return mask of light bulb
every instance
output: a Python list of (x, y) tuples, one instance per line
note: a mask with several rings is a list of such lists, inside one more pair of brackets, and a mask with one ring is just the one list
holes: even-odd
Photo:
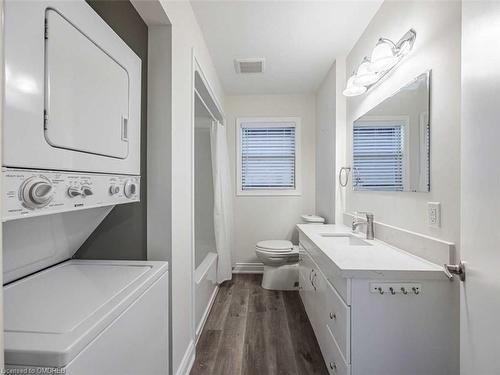
[(368, 86), (378, 81), (379, 77), (377, 73), (371, 70), (370, 64), (371, 65), (370, 61), (366, 60), (362, 63), (359, 67), (353, 81), (354, 85), (359, 86)]
[(351, 76), (348, 81), (345, 90), (343, 91), (343, 95), (348, 97), (357, 96), (363, 94), (368, 89), (364, 86), (359, 86), (354, 84), (354, 80), (355, 76)]
[(383, 72), (388, 70), (395, 66), (399, 60), (399, 56), (395, 56), (394, 47), (390, 41), (382, 39), (380, 39), (373, 51), (371, 57), (371, 61), (370, 68), (374, 73)]

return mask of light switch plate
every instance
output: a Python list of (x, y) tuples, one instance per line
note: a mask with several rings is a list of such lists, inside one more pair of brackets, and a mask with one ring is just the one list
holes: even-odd
[(440, 202), (429, 202), (427, 203), (428, 207), (427, 211), (428, 213), (428, 225), (432, 227), (440, 227), (441, 225), (441, 211)]

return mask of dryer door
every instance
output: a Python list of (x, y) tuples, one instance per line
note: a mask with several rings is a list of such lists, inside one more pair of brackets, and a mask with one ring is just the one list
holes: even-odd
[(54, 147), (123, 159), (128, 156), (127, 124), (129, 116), (129, 76), (127, 71), (111, 56), (55, 10), (46, 9), (45, 83), (45, 137), (48, 143)]

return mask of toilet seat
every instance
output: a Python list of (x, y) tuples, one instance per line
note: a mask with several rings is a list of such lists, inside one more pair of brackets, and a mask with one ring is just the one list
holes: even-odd
[(293, 252), (294, 247), (291, 241), (285, 240), (268, 240), (264, 241), (259, 241), (256, 245), (257, 250), (264, 252), (267, 252), (277, 254), (285, 254)]

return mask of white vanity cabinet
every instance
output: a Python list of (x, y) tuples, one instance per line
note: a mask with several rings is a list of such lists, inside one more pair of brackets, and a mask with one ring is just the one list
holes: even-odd
[(299, 248), (300, 257), (299, 272), (300, 278), (299, 282), (300, 288), (300, 294), (310, 321), (312, 325), (323, 354), (324, 359), (331, 374), (350, 374), (350, 308), (335, 290), (328, 281), (309, 253), (308, 253), (301, 244)]
[[(454, 284), (435, 272), (422, 273), (408, 272), (411, 278), (401, 278), (406, 272), (365, 272), (360, 268), (359, 279), (351, 269), (349, 278), (344, 276), (333, 255), (322, 249), (300, 230), (300, 256), (299, 273), (300, 295), (320, 346), (329, 374), (342, 375), (453, 375), (458, 374), (458, 335), (455, 331), (458, 320), (457, 309), (451, 308), (459, 300)], [(391, 274), (399, 277), (390, 278)]]

